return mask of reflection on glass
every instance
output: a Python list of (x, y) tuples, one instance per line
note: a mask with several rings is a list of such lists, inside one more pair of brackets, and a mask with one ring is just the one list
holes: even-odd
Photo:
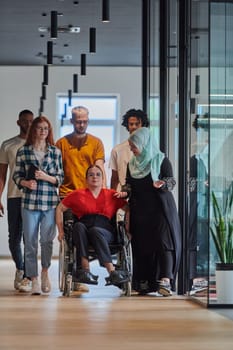
[[(209, 144), (210, 150), (210, 211), (210, 226), (213, 227), (214, 223), (213, 203), (212, 199), (214, 194), (220, 206), (220, 210), (225, 212), (224, 205), (227, 192), (232, 184), (233, 178), (233, 125), (232, 80), (233, 68), (232, 43), (230, 39), (233, 31), (233, 4), (229, 2), (211, 2), (210, 7), (210, 25), (210, 74), (211, 78), (210, 95), (210, 140)], [(216, 265), (219, 261), (215, 246), (210, 236), (209, 255), (210, 279), (210, 289), (209, 300), (210, 304), (233, 304), (233, 302), (223, 302), (224, 299), (219, 299), (219, 291), (224, 286), (225, 291), (232, 288), (226, 285), (228, 280), (233, 280), (233, 277), (229, 278), (223, 279), (220, 286), (217, 285), (216, 276), (219, 272), (216, 272)]]
[(195, 152), (190, 159), (190, 220), (189, 249), (189, 269), (190, 289), (189, 294), (196, 297), (203, 297), (207, 296), (208, 284), (208, 184), (208, 156), (209, 152), (208, 141), (208, 124), (201, 124), (200, 120), (209, 118), (207, 114), (201, 118), (197, 115), (193, 123), (193, 126), (196, 132), (196, 143)]

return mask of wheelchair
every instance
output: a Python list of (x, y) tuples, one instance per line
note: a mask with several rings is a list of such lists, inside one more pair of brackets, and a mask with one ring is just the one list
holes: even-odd
[[(71, 211), (69, 210), (64, 213), (64, 238), (62, 242), (60, 242), (59, 253), (59, 267), (58, 271), (59, 287), (64, 296), (69, 297), (74, 290), (74, 286), (76, 281), (76, 250), (73, 244), (72, 235), (73, 227), (75, 219)], [(132, 250), (131, 243), (125, 232), (125, 226), (123, 217), (119, 221), (119, 216), (117, 215), (113, 218), (116, 229), (116, 241), (109, 245), (114, 266), (116, 270), (124, 271), (129, 280), (118, 287), (122, 290), (122, 294), (126, 296), (131, 296), (131, 286), (133, 262), (132, 259)], [(89, 262), (98, 259), (93, 248), (89, 246)]]

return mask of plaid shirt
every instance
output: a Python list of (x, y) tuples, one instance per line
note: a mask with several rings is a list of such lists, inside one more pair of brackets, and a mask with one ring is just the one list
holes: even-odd
[[(23, 190), (22, 205), (25, 208), (31, 210), (40, 210), (45, 211), (56, 207), (59, 201), (58, 188), (62, 182), (64, 177), (62, 162), (61, 152), (56, 146), (48, 145), (41, 167), (34, 153), (32, 145), (28, 145), (20, 148), (17, 153), (15, 171), (13, 175), (13, 179), (18, 187), (19, 189)], [(54, 176), (57, 180), (56, 184), (41, 180), (37, 180), (37, 190), (31, 190), (27, 188), (20, 185), (20, 181), (27, 179), (27, 174), (29, 169), (32, 164), (39, 168), (50, 176)]]

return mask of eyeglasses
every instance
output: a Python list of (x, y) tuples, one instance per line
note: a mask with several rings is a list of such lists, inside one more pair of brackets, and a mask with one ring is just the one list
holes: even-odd
[(80, 125), (82, 124), (87, 125), (88, 124), (88, 120), (79, 120), (74, 123)]
[(47, 132), (51, 129), (47, 127), (42, 128), (44, 127), (36, 127), (36, 129), (40, 131), (45, 131)]
[(89, 173), (88, 172), (87, 177), (92, 177), (96, 176), (97, 177), (101, 177), (102, 175), (102, 173), (101, 172), (97, 172), (95, 173)]

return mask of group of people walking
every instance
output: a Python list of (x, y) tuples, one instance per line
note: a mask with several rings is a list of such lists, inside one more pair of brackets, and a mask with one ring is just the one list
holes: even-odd
[[(17, 123), (20, 128), (20, 135), (2, 143), (0, 151), (0, 199), (6, 183), (8, 165), (10, 170), (7, 203), (9, 234), (9, 246), (16, 268), (14, 287), (22, 291), (29, 291), (33, 294), (49, 293), (51, 289), (48, 271), (51, 264), (53, 241), (58, 229), (58, 239), (62, 240), (64, 236), (64, 222), (66, 213), (72, 211), (76, 219), (73, 228), (73, 240), (77, 250), (77, 279), (76, 290), (88, 291), (87, 284), (98, 284), (98, 278), (91, 273), (88, 257), (88, 244), (92, 244), (97, 254), (101, 266), (105, 267), (109, 274), (108, 280), (114, 285), (119, 286), (127, 281), (127, 277), (114, 267), (108, 245), (114, 240), (114, 229), (111, 220), (120, 208), (127, 212), (126, 229), (132, 243), (133, 257), (133, 267), (132, 288), (141, 295), (156, 292), (164, 296), (170, 296), (175, 289), (175, 284), (181, 253), (181, 241), (179, 219), (172, 191), (175, 185), (172, 168), (170, 161), (159, 149), (155, 138), (151, 132), (146, 114), (140, 110), (130, 109), (123, 117), (122, 124), (129, 132), (128, 140), (114, 147), (111, 153), (109, 165), (112, 170), (111, 181), (111, 189), (107, 189), (107, 180), (104, 167), (105, 155), (103, 143), (100, 139), (88, 133), (89, 112), (86, 107), (80, 106), (72, 108), (71, 122), (73, 126), (73, 132), (54, 142), (52, 127), (48, 118), (41, 116), (33, 119), (33, 113), (28, 110), (21, 111)], [(41, 280), (38, 279), (38, 239), (41, 247)], [(4, 215), (4, 207), (0, 200), (0, 215)], [(24, 255), (21, 250), (22, 233), (24, 241)]]

